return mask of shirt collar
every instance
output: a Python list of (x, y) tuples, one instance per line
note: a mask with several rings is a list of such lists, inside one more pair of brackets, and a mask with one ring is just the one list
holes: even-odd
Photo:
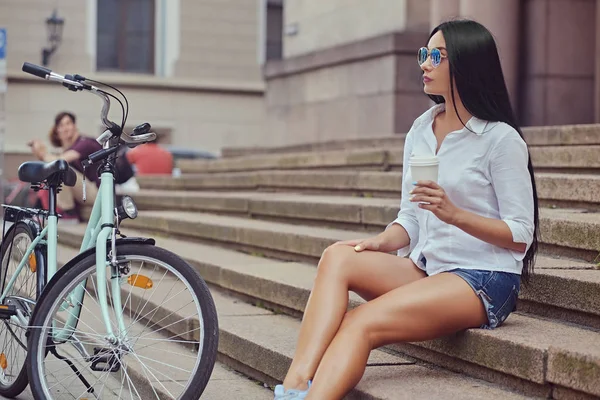
[[(485, 128), (486, 128), (489, 122), (485, 120), (480, 119), (474, 116), (470, 120), (466, 122), (466, 126), (468, 129), (462, 128), (468, 132), (474, 133), (479, 136), (480, 136), (486, 132)], [(436, 115), (445, 110), (446, 106), (445, 103), (440, 103), (431, 108), (425, 122), (429, 123), (433, 122)]]

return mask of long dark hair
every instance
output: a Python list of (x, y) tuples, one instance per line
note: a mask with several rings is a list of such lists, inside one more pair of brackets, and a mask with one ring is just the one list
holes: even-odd
[[(441, 24), (432, 30), (429, 38), (439, 31), (443, 33), (448, 54), (450, 77), (451, 93), (455, 111), (458, 116), (454, 92), (454, 81), (456, 85), (456, 90), (467, 111), (472, 115), (482, 120), (503, 122), (514, 128), (523, 139), (523, 134), (517, 123), (510, 101), (495, 41), (491, 33), (483, 25), (471, 20), (453, 20)], [(533, 189), (534, 211), (534, 230), (533, 241), (523, 260), (522, 278), (528, 283), (533, 270), (538, 247), (539, 219), (538, 200), (533, 167), (529, 156), (528, 169), (530, 174)], [(446, 102), (442, 96), (428, 95), (437, 104)]]

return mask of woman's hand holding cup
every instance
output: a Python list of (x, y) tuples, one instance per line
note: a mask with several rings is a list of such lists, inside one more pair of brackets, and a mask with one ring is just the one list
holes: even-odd
[(456, 225), (456, 220), (461, 210), (451, 202), (443, 188), (435, 182), (426, 180), (428, 181), (422, 181), (414, 182), (415, 187), (409, 192), (411, 196), (408, 200), (419, 203), (418, 207), (432, 212), (442, 221), (452, 225)]

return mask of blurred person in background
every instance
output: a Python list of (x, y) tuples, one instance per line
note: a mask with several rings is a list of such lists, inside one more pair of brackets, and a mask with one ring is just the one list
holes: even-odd
[[(56, 155), (49, 152), (42, 141), (35, 139), (28, 143), (34, 156), (45, 163), (58, 159), (65, 159), (76, 172), (77, 178), (76, 186), (70, 187), (63, 186), (57, 197), (57, 205), (63, 221), (79, 222), (81, 209), (86, 203), (90, 208), (95, 201), (100, 183), (100, 178), (97, 173), (101, 160), (85, 169), (86, 202), (83, 201), (83, 188), (84, 182), (82, 161), (95, 152), (101, 150), (102, 146), (97, 142), (95, 138), (82, 135), (79, 131), (76, 124), (76, 116), (70, 112), (61, 112), (55, 116), (54, 124), (49, 133), (49, 140), (52, 146), (62, 149), (62, 153)], [(132, 167), (120, 151), (115, 164), (115, 183), (122, 190), (135, 190), (137, 186)], [(45, 208), (49, 208), (47, 196), (39, 196)]]
[(133, 149), (129, 150), (126, 154), (127, 159), (131, 165), (135, 166), (136, 175), (171, 175), (173, 168), (173, 156), (169, 151), (158, 145), (158, 138), (154, 142), (148, 143), (138, 146)]
[[(61, 112), (55, 116), (54, 124), (49, 133), (49, 140), (52, 145), (62, 150), (61, 154), (55, 155), (48, 152), (46, 146), (42, 141), (35, 139), (28, 143), (34, 156), (41, 161), (50, 162), (59, 159), (65, 159), (76, 172), (78, 178), (74, 187), (63, 186), (57, 197), (57, 204), (63, 221), (79, 222), (79, 210), (83, 205), (83, 170), (82, 161), (95, 152), (102, 149), (101, 145), (93, 138), (81, 135), (77, 127), (75, 114), (68, 112)], [(92, 205), (96, 198), (100, 182), (97, 172), (97, 164), (85, 169), (86, 203)]]

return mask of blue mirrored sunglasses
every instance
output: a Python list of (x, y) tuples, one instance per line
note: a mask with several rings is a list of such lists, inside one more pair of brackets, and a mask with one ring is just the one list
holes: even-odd
[(433, 48), (430, 50), (425, 47), (421, 47), (418, 51), (418, 62), (419, 66), (425, 63), (428, 57), (431, 56), (431, 63), (434, 68), (436, 68), (440, 65), (443, 58), (447, 58), (447, 56), (442, 55), (440, 50), (437, 48)]

